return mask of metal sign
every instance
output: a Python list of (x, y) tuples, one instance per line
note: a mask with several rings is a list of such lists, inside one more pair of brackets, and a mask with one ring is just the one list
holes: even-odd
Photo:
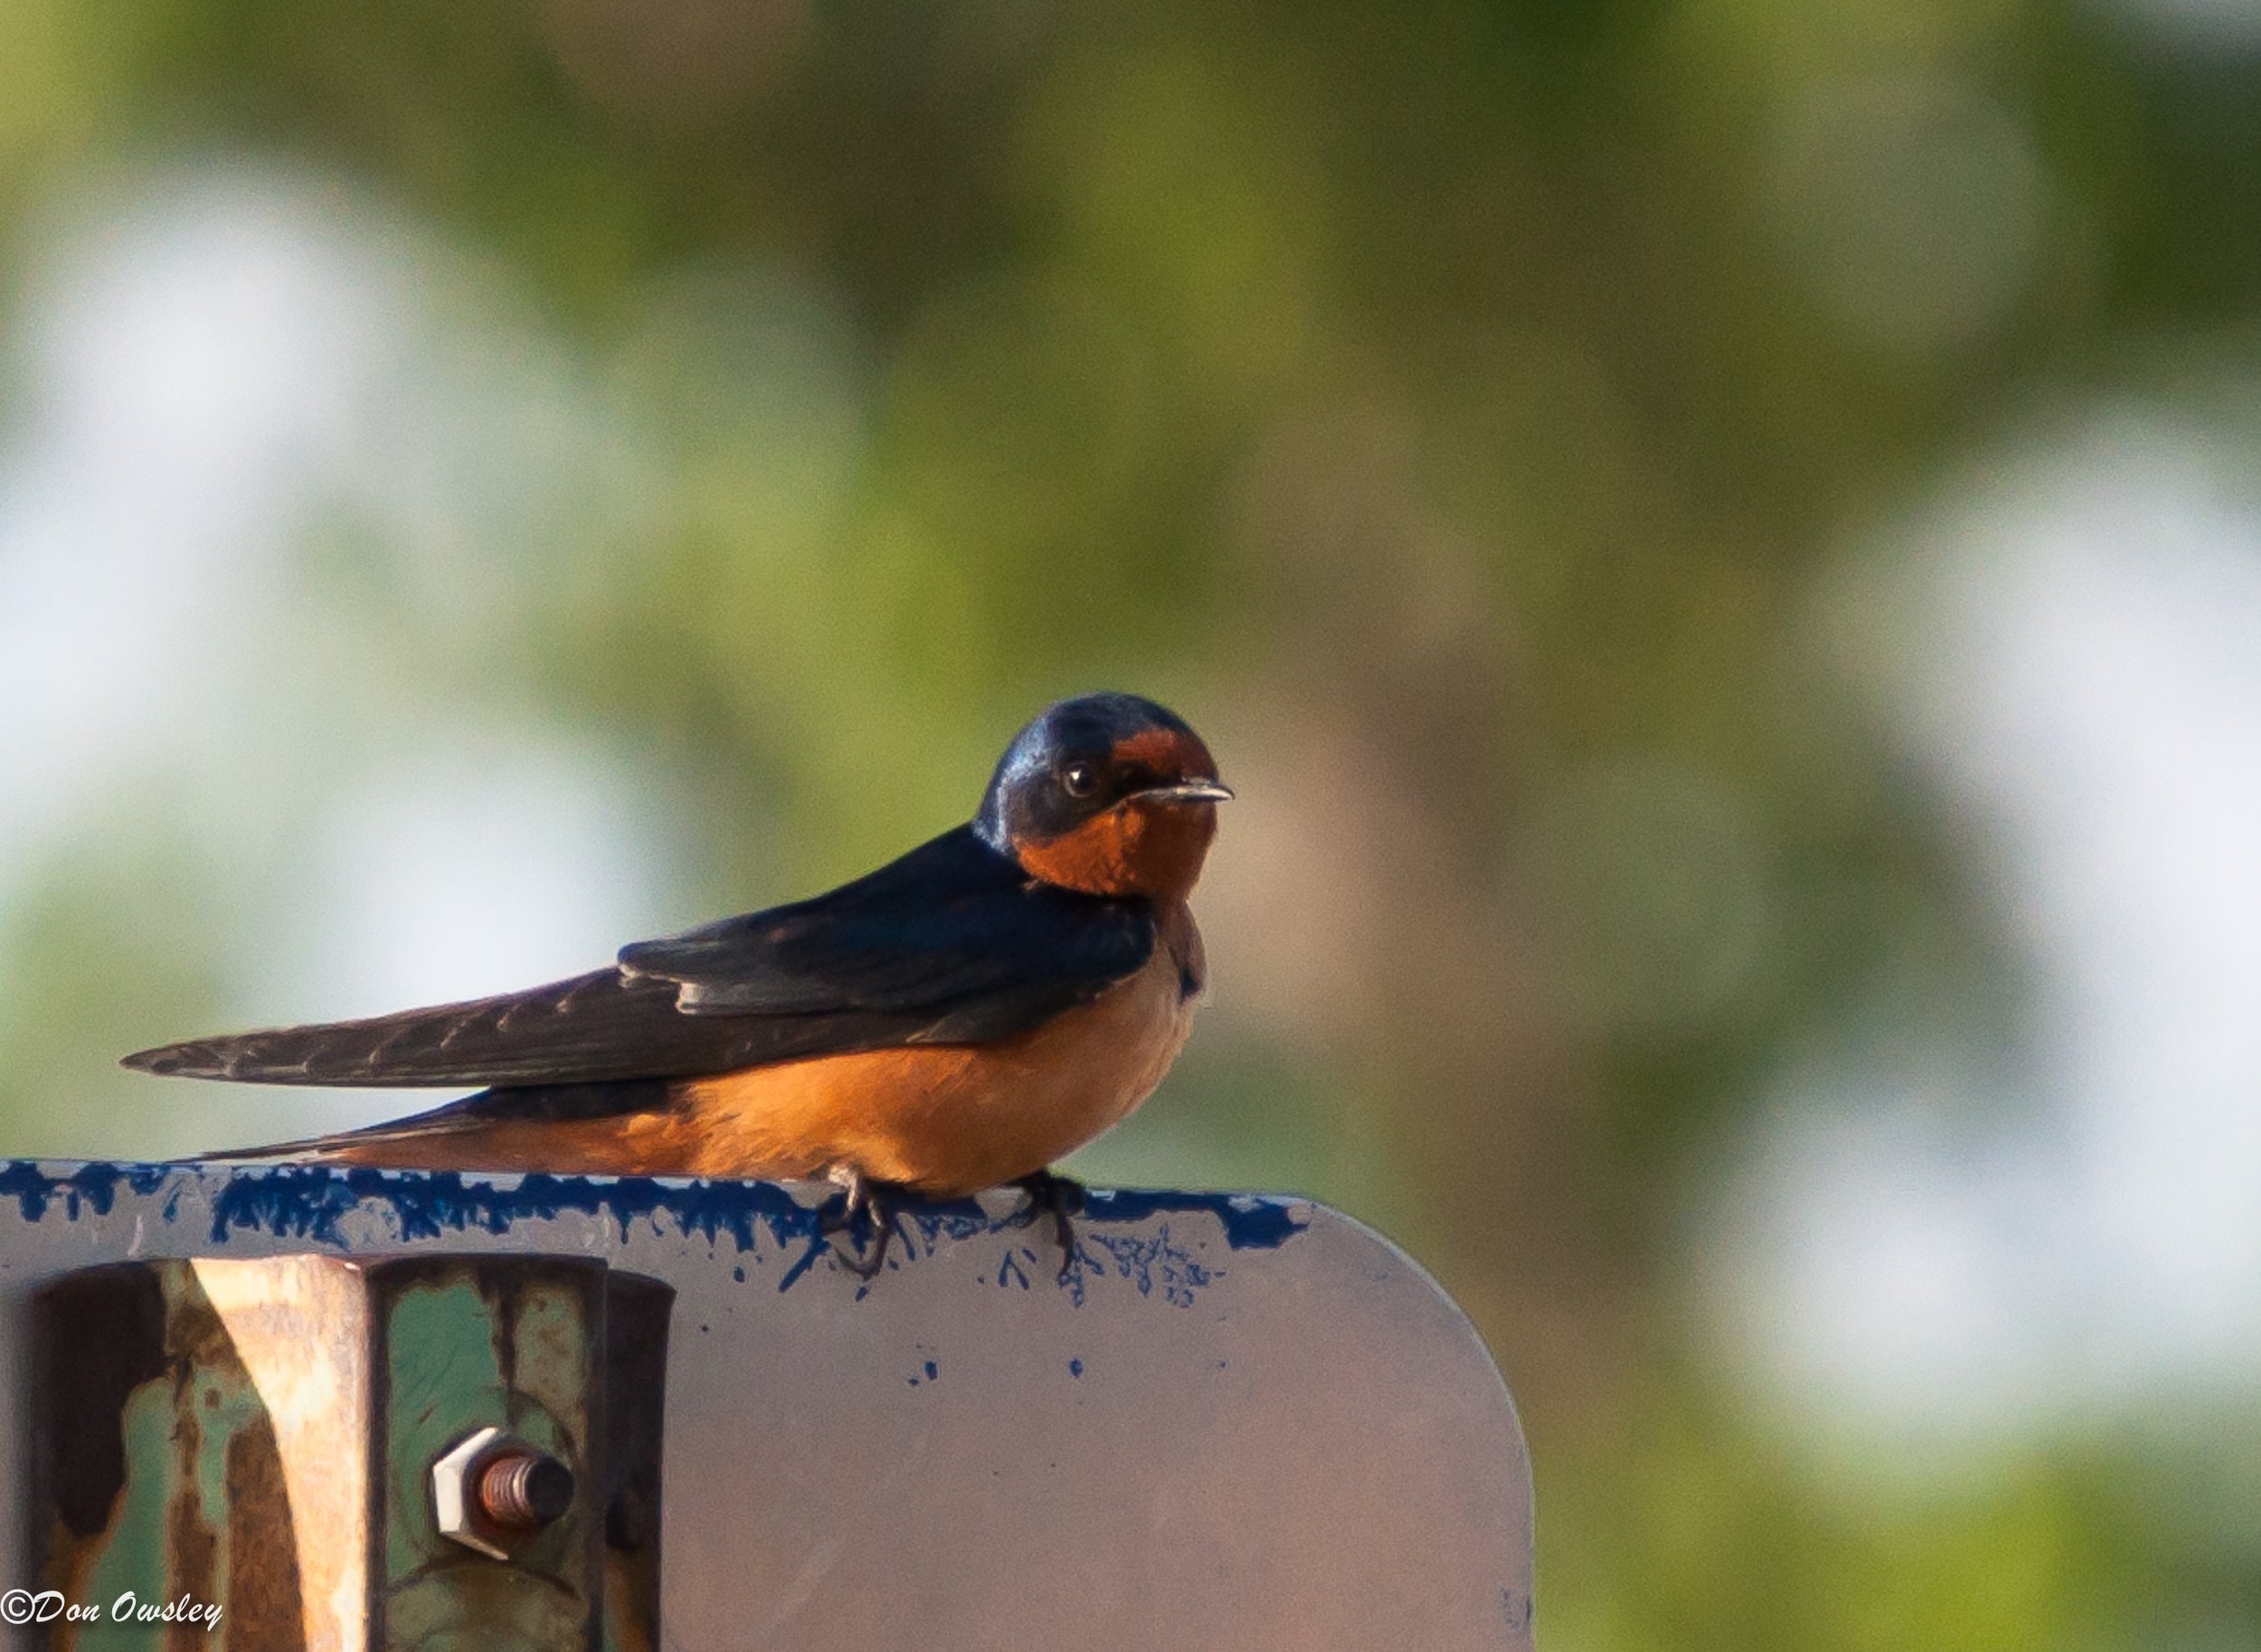
[[(977, 1652), (1005, 1647), (1531, 1648), (1531, 1499), (1525, 1448), (1506, 1389), (1463, 1316), (1401, 1252), (1341, 1214), (1302, 1201), (1205, 1194), (1093, 1193), (1064, 1273), (1048, 1226), (1026, 1226), (1014, 1195), (911, 1212), (887, 1268), (868, 1282), (847, 1267), (818, 1218), (828, 1190), (773, 1185), (463, 1175), (290, 1166), (248, 1168), (13, 1165), (0, 1168), (0, 1376), (22, 1394), (70, 1385), (66, 1335), (35, 1325), (34, 1305), (66, 1275), (132, 1260), (201, 1258), (197, 1268), (146, 1272), (188, 1315), (253, 1289), (225, 1263), (275, 1255), (353, 1259), (348, 1289), (364, 1320), (424, 1349), (402, 1301), (469, 1279), (513, 1326), (525, 1318), (519, 1286), (478, 1285), (478, 1258), (578, 1259), (672, 1287), (659, 1487), (660, 1646), (856, 1652), (891, 1644)], [(612, 1374), (608, 1411), (656, 1431), (663, 1290), (644, 1289), (636, 1330), (610, 1329), (570, 1267), (546, 1288), (582, 1305)], [(0, 1590), (80, 1591), (31, 1575), (52, 1534), (25, 1530), (51, 1402), (38, 1423), (0, 1437), (0, 1557), (26, 1556)], [(523, 1494), (538, 1465), (497, 1415), (451, 1467)], [(287, 1481), (279, 1557), (336, 1528), (302, 1461)], [(231, 1369), (272, 1412), (289, 1358), (239, 1352)], [(421, 1477), (401, 1500), (419, 1542), (439, 1529)], [(614, 1604), (602, 1643), (625, 1646), (649, 1614)], [(462, 1565), (518, 1563), (491, 1530), (492, 1561), (451, 1549)], [(326, 1628), (304, 1644), (349, 1646)], [(107, 1613), (114, 1599), (63, 1602)]]

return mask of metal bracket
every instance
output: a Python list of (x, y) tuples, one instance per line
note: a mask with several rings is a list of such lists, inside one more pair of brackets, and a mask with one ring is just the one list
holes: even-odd
[[(34, 1522), (43, 1584), (71, 1600), (181, 1600), (219, 1609), (230, 1644), (358, 1652), (425, 1644), (580, 1649), (657, 1645), (660, 1393), (668, 1287), (579, 1257), (421, 1254), (393, 1259), (313, 1255), (130, 1262), (64, 1275), (34, 1298)], [(50, 1645), (75, 1647), (81, 1627), (58, 1621)], [(136, 1644), (103, 1623), (101, 1647)]]

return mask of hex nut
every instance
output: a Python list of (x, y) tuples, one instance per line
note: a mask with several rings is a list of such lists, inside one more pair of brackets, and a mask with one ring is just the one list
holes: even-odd
[(563, 1515), (571, 1505), (574, 1478), (567, 1466), (491, 1425), (472, 1432), (432, 1464), (431, 1485), (435, 1519), (442, 1535), (493, 1559), (509, 1559), (508, 1539), (540, 1530)]

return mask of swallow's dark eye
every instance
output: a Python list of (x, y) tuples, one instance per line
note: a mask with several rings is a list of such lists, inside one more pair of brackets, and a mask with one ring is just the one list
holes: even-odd
[(1064, 788), (1073, 797), (1080, 798), (1089, 797), (1096, 790), (1098, 784), (1098, 773), (1093, 765), (1079, 762), (1069, 765), (1062, 772), (1061, 778)]

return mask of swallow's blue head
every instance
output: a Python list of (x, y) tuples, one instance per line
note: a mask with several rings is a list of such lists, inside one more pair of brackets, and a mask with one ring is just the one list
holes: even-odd
[(1155, 702), (1133, 695), (1099, 693), (1058, 702), (1022, 730), (1001, 758), (976, 817), (975, 830), (990, 846), (1017, 859), (1031, 875), (1063, 886), (1104, 895), (1181, 896), (1191, 888), (1216, 828), (1215, 804), (1234, 795), (1218, 781), (1215, 763), (1205, 743), (1184, 721)]

